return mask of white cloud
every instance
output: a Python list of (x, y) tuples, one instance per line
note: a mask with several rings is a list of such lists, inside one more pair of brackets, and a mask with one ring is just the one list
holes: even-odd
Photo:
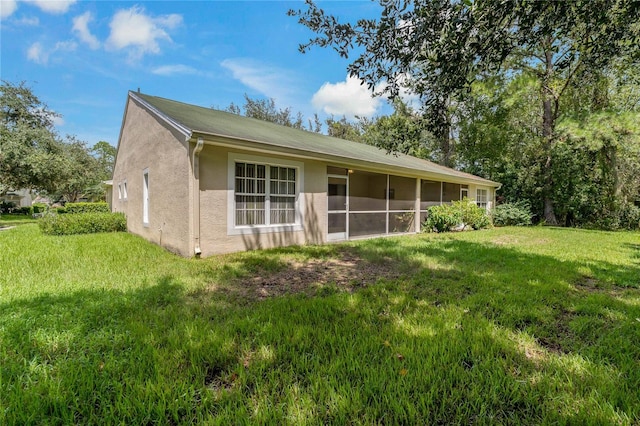
[(41, 65), (45, 65), (48, 63), (50, 55), (58, 51), (72, 51), (76, 50), (78, 44), (71, 40), (69, 41), (63, 41), (57, 42), (53, 48), (49, 49), (45, 48), (40, 42), (35, 42), (28, 48), (27, 53), (27, 58), (32, 61), (36, 63)]
[(313, 95), (312, 104), (317, 108), (323, 110), (326, 114), (343, 115), (349, 118), (356, 116), (363, 116), (370, 117), (374, 115), (379, 107), (381, 102), (380, 97), (373, 97), (371, 92), (366, 85), (361, 84), (361, 80), (355, 77), (347, 76), (344, 82), (332, 83), (324, 83), (318, 91)]
[(68, 41), (61, 41), (56, 43), (51, 53), (58, 51), (75, 51), (77, 48), (77, 44), (74, 40), (70, 40)]
[(232, 72), (233, 77), (245, 85), (265, 96), (276, 99), (280, 103), (292, 102), (290, 98), (295, 92), (292, 83), (294, 78), (289, 71), (268, 65), (249, 59), (227, 59), (221, 62), (221, 66)]
[(48, 53), (44, 50), (40, 42), (35, 42), (28, 48), (27, 53), (27, 58), (32, 61), (39, 64), (46, 64), (48, 61)]
[(75, 0), (22, 0), (33, 4), (45, 12), (53, 14), (62, 14), (67, 12), (70, 6), (77, 2)]
[(96, 37), (91, 33), (88, 27), (88, 24), (93, 21), (92, 13), (88, 11), (83, 14), (73, 18), (73, 26), (72, 30), (77, 36), (80, 40), (89, 46), (93, 50), (100, 48), (100, 43)]
[(0, 3), (0, 19), (4, 19), (10, 16), (17, 8), (17, 4), (16, 0), (1, 0)]
[(165, 65), (157, 67), (151, 71), (152, 73), (157, 75), (168, 76), (179, 74), (198, 74), (199, 71), (189, 66), (181, 64), (177, 64), (173, 65)]
[[(54, 14), (62, 14), (67, 12), (71, 5), (73, 5), (78, 0), (21, 0), (22, 2), (33, 4), (44, 12)], [(5, 19), (16, 11), (18, 4), (17, 0), (0, 0), (0, 18)]]
[(167, 31), (173, 29), (182, 24), (183, 20), (181, 15), (173, 14), (160, 16), (155, 18), (145, 14), (144, 8), (135, 6), (125, 10), (119, 10), (113, 17), (110, 24), (111, 31), (106, 43), (107, 48), (113, 50), (129, 49), (130, 59), (137, 59), (147, 53), (151, 53), (156, 54), (160, 53), (159, 41), (164, 40), (168, 42), (172, 41)]
[[(40, 22), (38, 17), (29, 17), (23, 16), (22, 18), (13, 20), (13, 21), (16, 25), (27, 26), (38, 26)], [(4, 3), (4, 0), (0, 0), (0, 2)]]

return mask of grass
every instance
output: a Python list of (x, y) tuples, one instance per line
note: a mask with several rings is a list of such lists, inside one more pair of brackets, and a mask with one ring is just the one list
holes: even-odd
[[(640, 234), (549, 228), (508, 228), (465, 233), (388, 238), (337, 245), (300, 247), (243, 253), (200, 260), (181, 259), (126, 233), (54, 237), (41, 235), (36, 225), (24, 225), (0, 233), (0, 424), (244, 424), (359, 424), (508, 423), (639, 424), (640, 416)], [(358, 272), (394, 270), (375, 279), (309, 283), (308, 290), (286, 295), (287, 284), (272, 281), (281, 276), (293, 282), (298, 265), (343, 259), (346, 253), (357, 259)], [(279, 295), (264, 298), (259, 289)]]
[(38, 220), (29, 215), (6, 214), (2, 214), (0, 217), (0, 228), (11, 226), (24, 225), (22, 224), (36, 223)]

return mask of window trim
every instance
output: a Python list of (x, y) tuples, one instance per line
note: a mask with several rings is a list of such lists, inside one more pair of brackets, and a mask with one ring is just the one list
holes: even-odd
[[(476, 188), (476, 204), (477, 206), (482, 208), (487, 209), (489, 205), (489, 190), (486, 188)], [(480, 191), (484, 191), (484, 201), (480, 201)]]
[(126, 178), (123, 182), (122, 187), (122, 199), (126, 201), (128, 198), (127, 182)]
[[(251, 235), (257, 231), (267, 233), (303, 231), (304, 207), (304, 203), (301, 201), (304, 197), (304, 163), (297, 161), (287, 159), (229, 152), (228, 157), (227, 170), (228, 174), (227, 197), (227, 235)], [(294, 168), (297, 175), (295, 197), (295, 222), (291, 224), (235, 225), (236, 212), (235, 203), (235, 168), (236, 162), (248, 163), (268, 166), (265, 171), (265, 175), (268, 179), (265, 180), (266, 190), (265, 197), (265, 220), (270, 213), (270, 201), (270, 166)]]
[(122, 183), (118, 183), (117, 187), (118, 189), (118, 200), (122, 200)]

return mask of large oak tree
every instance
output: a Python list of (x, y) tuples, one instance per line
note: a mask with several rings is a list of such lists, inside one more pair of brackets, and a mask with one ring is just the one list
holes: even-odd
[(307, 0), (305, 9), (288, 12), (318, 35), (299, 47), (305, 53), (311, 46), (330, 47), (343, 57), (354, 55), (348, 70), (350, 74), (358, 77), (372, 89), (383, 87), (383, 92), (393, 98), (408, 89), (421, 97), (430, 131), (439, 142), (445, 164), (451, 165), (451, 103), (461, 98), (481, 76), (492, 75), (499, 71), (514, 73), (525, 72), (536, 77), (540, 96), (538, 119), (543, 148), (538, 159), (542, 173), (544, 216), (547, 223), (557, 223), (554, 207), (552, 170), (554, 146), (557, 140), (556, 124), (563, 111), (563, 97), (577, 75), (584, 69), (603, 69), (618, 57), (638, 55), (638, 23), (640, 16), (640, 2), (617, 0), (534, 1), (522, 0), (500, 1), (447, 0), (381, 1), (380, 18), (344, 22)]

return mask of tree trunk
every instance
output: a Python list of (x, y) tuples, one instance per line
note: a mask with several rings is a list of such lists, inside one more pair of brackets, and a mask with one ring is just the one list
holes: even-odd
[[(545, 222), (550, 225), (557, 225), (558, 221), (555, 214), (554, 207), (554, 201), (552, 196), (554, 183), (552, 173), (552, 152), (554, 141), (555, 121), (558, 104), (550, 87), (551, 81), (553, 74), (553, 54), (549, 49), (545, 49), (546, 69), (545, 79), (542, 83), (543, 113), (542, 133), (544, 146), (544, 150), (546, 157), (542, 170), (544, 183), (543, 186), (544, 218)], [(553, 110), (555, 105), (556, 111)]]

